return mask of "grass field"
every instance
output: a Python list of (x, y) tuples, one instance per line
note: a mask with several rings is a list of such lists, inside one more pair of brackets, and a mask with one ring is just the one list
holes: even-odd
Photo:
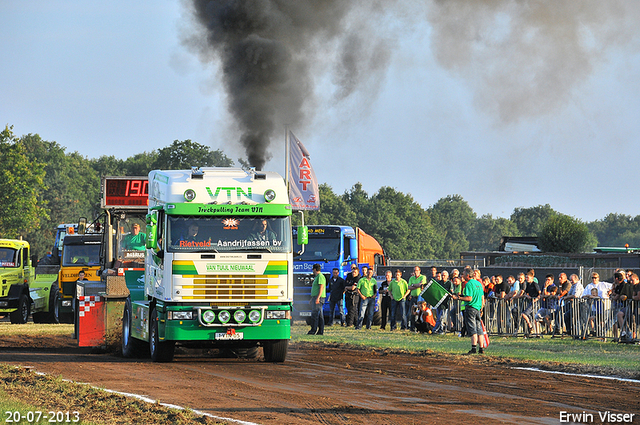
[[(536, 362), (555, 362), (600, 367), (614, 373), (617, 368), (627, 376), (631, 373), (640, 373), (640, 345), (607, 343), (596, 340), (581, 341), (570, 338), (554, 338), (528, 339), (496, 336), (490, 338), (490, 345), (486, 352), (490, 356)], [(401, 352), (422, 352), (427, 351), (446, 354), (464, 354), (470, 349), (470, 338), (461, 338), (454, 334), (440, 335), (415, 334), (408, 331), (384, 331), (374, 327), (370, 330), (358, 330), (337, 326), (327, 327), (323, 336), (305, 334), (310, 329), (301, 322), (292, 328), (294, 341), (317, 342), (328, 344), (347, 344), (351, 346), (375, 349), (385, 349)]]

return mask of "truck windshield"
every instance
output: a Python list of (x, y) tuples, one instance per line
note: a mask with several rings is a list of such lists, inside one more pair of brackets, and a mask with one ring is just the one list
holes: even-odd
[[(305, 247), (304, 253), (300, 256), (295, 257), (295, 260), (308, 261), (335, 261), (339, 259), (340, 251), (340, 238), (317, 238), (309, 237), (308, 243)], [(301, 246), (295, 242), (295, 252), (300, 252)]]
[(89, 244), (85, 245), (65, 245), (63, 251), (63, 266), (72, 266), (76, 265), (89, 266), (96, 266), (100, 264), (100, 244)]
[(291, 234), (290, 217), (231, 217), (169, 216), (168, 220), (167, 233), (167, 248), (169, 252), (245, 252), (249, 251), (262, 252), (291, 252)]
[(0, 248), (0, 267), (19, 267), (19, 260), (17, 254), (18, 254), (18, 250), (10, 248)]

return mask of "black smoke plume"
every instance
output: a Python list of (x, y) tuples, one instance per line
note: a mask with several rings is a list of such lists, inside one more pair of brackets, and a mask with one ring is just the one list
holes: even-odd
[(315, 105), (315, 88), (314, 72), (322, 72), (332, 68), (336, 87), (335, 98), (339, 100), (347, 97), (372, 75), (385, 68), (389, 60), (388, 45), (379, 37), (374, 35), (368, 19), (382, 11), (377, 2), (366, 2), (366, 7), (352, 1), (278, 0), (194, 0), (188, 3), (198, 25), (185, 42), (198, 51), (202, 60), (218, 63), (227, 98), (228, 107), (240, 131), (240, 142), (245, 149), (249, 164), (261, 170), (271, 156), (268, 148), (272, 138), (284, 135), (284, 125), (301, 126), (312, 117)]

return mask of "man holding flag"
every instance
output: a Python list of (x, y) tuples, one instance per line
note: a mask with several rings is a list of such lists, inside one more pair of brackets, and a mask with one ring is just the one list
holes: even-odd
[(464, 321), (467, 332), (471, 338), (472, 349), (466, 354), (484, 353), (483, 343), (477, 350), (479, 339), (484, 337), (483, 325), (481, 319), (481, 313), (484, 303), (484, 292), (482, 284), (474, 278), (474, 270), (467, 266), (462, 273), (463, 279), (466, 283), (462, 295), (453, 294), (452, 299), (465, 301), (465, 310)]

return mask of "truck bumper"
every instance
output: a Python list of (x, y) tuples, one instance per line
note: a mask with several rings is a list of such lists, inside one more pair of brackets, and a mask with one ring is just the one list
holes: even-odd
[[(291, 339), (291, 320), (287, 318), (271, 319), (266, 319), (267, 311), (280, 311), (289, 317), (290, 311), (288, 306), (270, 306), (265, 311), (265, 316), (259, 325), (242, 326), (238, 324), (231, 326), (206, 326), (199, 320), (197, 307), (187, 306), (157, 306), (159, 324), (158, 329), (160, 340), (165, 341), (177, 341), (185, 343), (203, 343), (216, 345), (239, 344), (245, 343), (249, 344), (263, 341)], [(132, 334), (138, 338), (143, 339), (148, 335), (141, 331), (146, 324), (146, 317), (149, 317), (148, 303), (133, 302), (133, 319)], [(191, 320), (168, 320), (169, 313), (190, 311), (194, 312)]]
[(7, 297), (0, 297), (0, 313), (8, 313), (16, 311), (18, 307), (20, 295), (25, 289), (25, 285), (11, 285)]
[(1, 297), (0, 300), (0, 313), (10, 313), (16, 311), (18, 307), (18, 298), (8, 297)]

